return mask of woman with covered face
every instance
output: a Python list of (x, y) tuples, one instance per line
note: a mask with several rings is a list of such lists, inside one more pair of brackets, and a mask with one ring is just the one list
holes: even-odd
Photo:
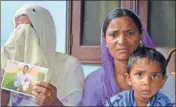
[(1, 50), (1, 69), (5, 69), (8, 58), (9, 59), (18, 61), (48, 68), (47, 76), (45, 82), (41, 82), (34, 85), (32, 91), (33, 97), (31, 97), (12, 92), (10, 92), (3, 90), (1, 92), (1, 104), (4, 106), (10, 105), (8, 106), (50, 106), (73, 105), (77, 105), (81, 99), (83, 87), (84, 76), (80, 62), (76, 58), (56, 52), (56, 32), (54, 22), (52, 17), (49, 11), (41, 6), (35, 5), (24, 5), (17, 11), (13, 22), (14, 24), (14, 29), (10, 37)]
[[(129, 57), (129, 55), (141, 45), (143, 45), (147, 47), (154, 48), (154, 45), (148, 34), (145, 29), (144, 29), (140, 20), (138, 16), (130, 10), (121, 8), (116, 8), (109, 12), (106, 16), (103, 23), (101, 31), (101, 55), (102, 67), (99, 69), (90, 74), (86, 79), (84, 85), (83, 99), (82, 100), (81, 105), (98, 106), (103, 106), (105, 103), (109, 98), (117, 93), (131, 88), (127, 83), (126, 79), (125, 74), (127, 71), (127, 61)], [(164, 89), (163, 90), (167, 96), (174, 101), (174, 86), (170, 80), (171, 80), (171, 76), (169, 74), (169, 78), (166, 82), (165, 87), (170, 87), (169, 91)]]

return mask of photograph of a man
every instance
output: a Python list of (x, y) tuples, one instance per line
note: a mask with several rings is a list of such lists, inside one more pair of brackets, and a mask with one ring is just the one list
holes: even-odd
[(15, 79), (14, 83), (14, 87), (18, 88), (17, 89), (17, 91), (21, 92), (25, 92), (27, 89), (32, 87), (32, 82), (31, 84), (32, 80), (32, 79), (29, 73), (29, 66), (28, 65), (24, 65), (24, 66), (23, 70), (18, 72)]
[(47, 71), (48, 73), (48, 68), (43, 67), (32, 64), (30, 64), (22, 62), (12, 60), (8, 60), (7, 63), (7, 65), (4, 71), (4, 75), (3, 72), (3, 70), (1, 70), (1, 74), (3, 74), (2, 78), (1, 87), (3, 89), (13, 92), (19, 93), (19, 95), (21, 94), (30, 96), (34, 96), (32, 95), (32, 91), (33, 85), (37, 83), (45, 80), (46, 79)]

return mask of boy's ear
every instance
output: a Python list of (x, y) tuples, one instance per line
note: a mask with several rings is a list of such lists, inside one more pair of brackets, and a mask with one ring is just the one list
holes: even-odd
[(129, 86), (131, 86), (132, 85), (131, 80), (129, 73), (125, 73), (126, 79)]

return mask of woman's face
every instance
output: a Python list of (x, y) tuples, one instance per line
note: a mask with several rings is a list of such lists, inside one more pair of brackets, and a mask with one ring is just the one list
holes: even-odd
[(129, 56), (138, 46), (141, 38), (140, 35), (139, 31), (136, 25), (133, 20), (130, 17), (126, 16), (122, 16), (124, 17), (119, 17), (112, 20), (109, 24), (106, 30), (106, 37), (105, 35), (106, 44), (108, 48), (110, 53), (114, 58), (114, 59), (119, 60), (127, 60)]

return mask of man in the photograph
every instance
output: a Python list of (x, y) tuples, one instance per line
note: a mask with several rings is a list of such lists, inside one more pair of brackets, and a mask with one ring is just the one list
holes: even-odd
[(28, 65), (24, 65), (23, 71), (18, 72), (14, 82), (14, 86), (17, 87), (17, 91), (24, 92), (28, 89), (30, 84), (31, 84), (32, 79), (29, 73), (29, 66)]

